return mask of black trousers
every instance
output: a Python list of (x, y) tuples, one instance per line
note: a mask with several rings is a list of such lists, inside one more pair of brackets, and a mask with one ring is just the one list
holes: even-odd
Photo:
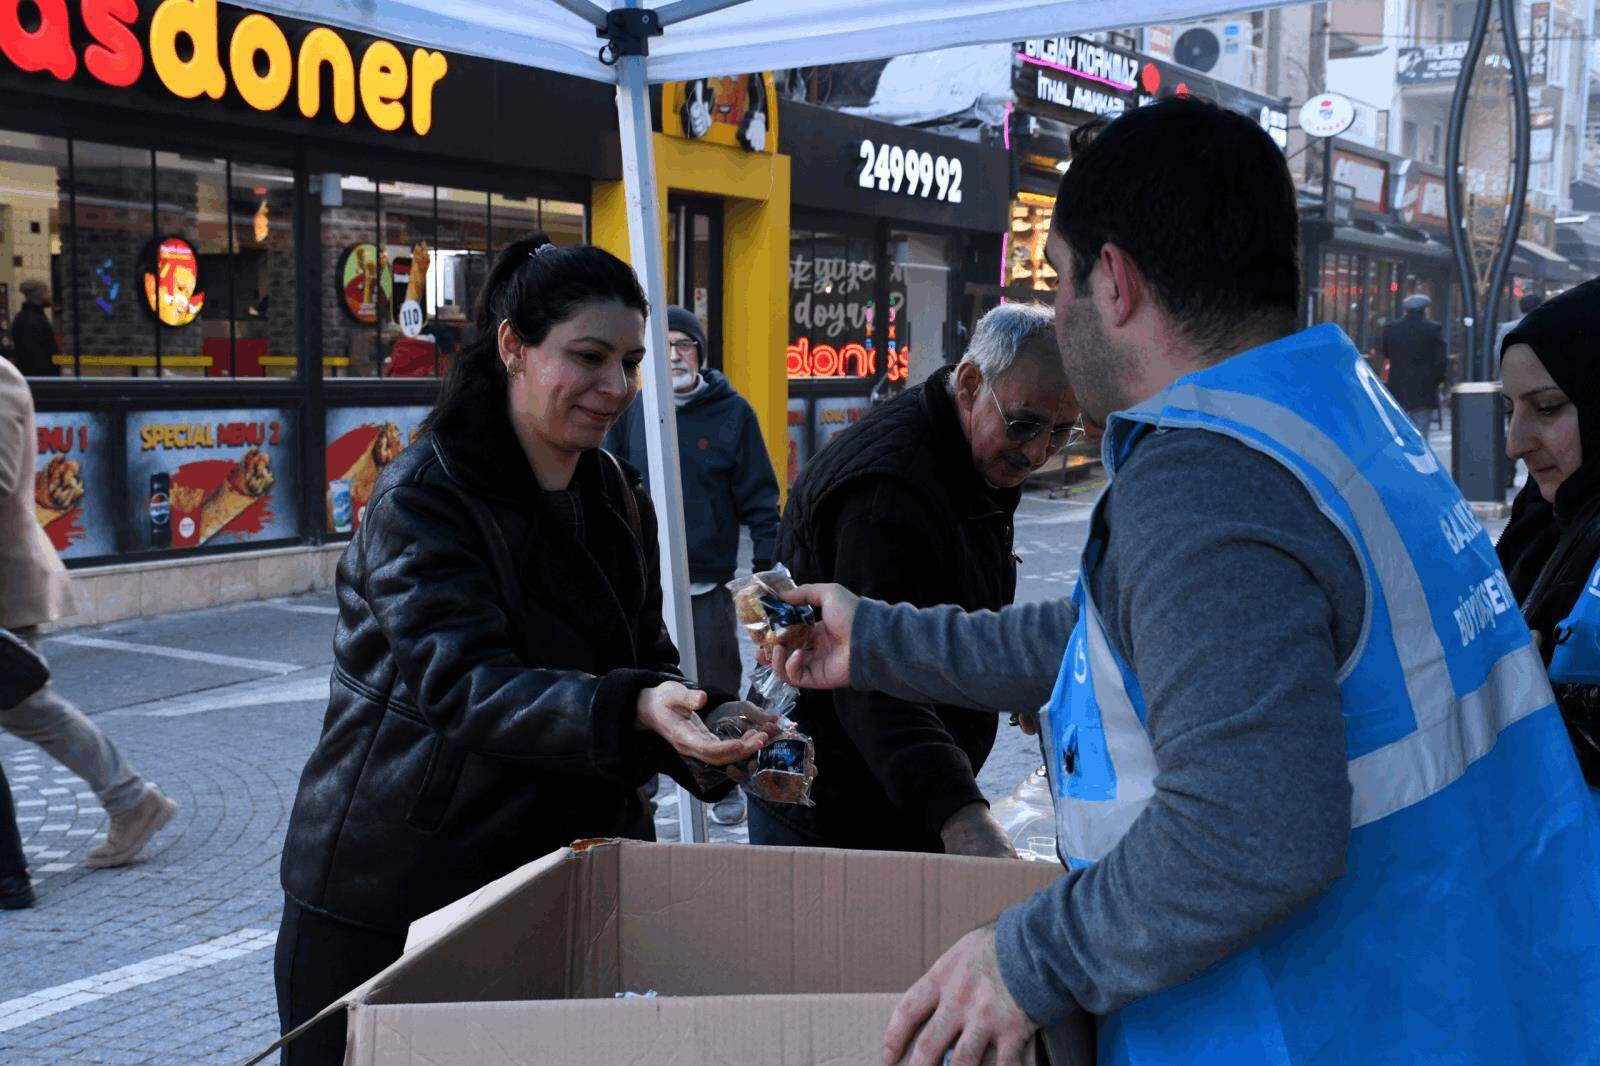
[(721, 585), (711, 591), (692, 597), (692, 612), (696, 650), (697, 680), (701, 685), (742, 696), (740, 685), (742, 670), (737, 617), (731, 593)]
[[(286, 896), (275, 956), (275, 975), (281, 1030), (287, 1032), (312, 1018), (326, 1006), (391, 964), (403, 953), (405, 934), (381, 934), (310, 912)], [(281, 1062), (286, 1066), (343, 1066), (345, 1050), (346, 1020), (342, 1013), (326, 1020), (282, 1049)]]
[(0, 767), (0, 876), (25, 874), (28, 869), (15, 816), (12, 794), (3, 769)]

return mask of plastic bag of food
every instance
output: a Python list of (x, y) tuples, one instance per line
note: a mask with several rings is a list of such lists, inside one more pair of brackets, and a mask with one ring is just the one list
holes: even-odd
[(778, 803), (812, 806), (811, 787), (816, 775), (814, 744), (788, 716), (798, 698), (798, 690), (780, 681), (768, 667), (758, 667), (753, 675), (748, 700), (767, 713), (777, 716), (781, 734), (769, 740), (756, 757), (745, 788), (751, 795)]
[(793, 605), (781, 600), (781, 593), (793, 590), (796, 586), (792, 576), (785, 566), (779, 564), (771, 570), (755, 574), (750, 578), (729, 582), (727, 588), (732, 592), (739, 621), (757, 644), (769, 648), (781, 644), (804, 647), (817, 620), (816, 611), (810, 605)]

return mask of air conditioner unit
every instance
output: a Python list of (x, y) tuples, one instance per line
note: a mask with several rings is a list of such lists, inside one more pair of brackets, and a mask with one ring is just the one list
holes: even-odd
[(1254, 63), (1252, 23), (1247, 20), (1211, 20), (1174, 27), (1173, 62), (1208, 75), (1222, 82), (1247, 87), (1252, 83)]

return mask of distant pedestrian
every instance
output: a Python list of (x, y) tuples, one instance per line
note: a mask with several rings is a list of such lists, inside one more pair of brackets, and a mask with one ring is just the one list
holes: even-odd
[[(735, 575), (741, 526), (750, 531), (754, 569), (758, 572), (771, 568), (779, 521), (779, 488), (755, 411), (721, 373), (706, 366), (712, 354), (700, 320), (683, 307), (668, 308), (668, 338), (676, 412), (683, 506), (686, 523), (698, 682), (713, 688), (740, 692), (742, 665), (735, 611), (726, 583)], [(607, 438), (608, 448), (642, 470), (647, 468), (642, 403), (634, 402)], [(743, 792), (736, 790), (714, 806), (710, 818), (720, 825), (736, 825), (746, 818)]]
[(1535, 293), (1529, 293), (1521, 297), (1518, 304), (1520, 315), (1516, 318), (1502, 324), (1497, 331), (1495, 342), (1495, 353), (1503, 352), (1505, 339), (1512, 331), (1519, 327), (1528, 314), (1539, 307), (1544, 303), (1544, 297)]
[[(17, 368), (0, 359), (0, 626), (10, 629), (38, 651), (40, 642), (39, 627), (70, 615), (74, 609), (69, 576), (34, 514), (36, 438), (34, 404), (27, 384)], [(107, 839), (89, 852), (85, 864), (95, 869), (127, 864), (176, 812), (176, 804), (142, 779), (96, 725), (48, 684), (14, 707), (0, 709), (0, 728), (42, 747), (48, 754), (88, 782), (110, 817)]]
[(1408, 414), (1419, 431), (1426, 436), (1428, 423), (1439, 406), (1439, 389), (1444, 380), (1447, 362), (1442, 326), (1426, 316), (1432, 300), (1421, 293), (1406, 297), (1401, 304), (1403, 315), (1401, 319), (1388, 325), (1383, 333), (1382, 354), (1389, 362), (1388, 387), (1399, 404)]
[(50, 305), (50, 292), (45, 283), (37, 280), (25, 280), (18, 286), (24, 302), (12, 321), (12, 338), (16, 364), (25, 376), (57, 376), (53, 359), (59, 350), (54, 328), (44, 310)]

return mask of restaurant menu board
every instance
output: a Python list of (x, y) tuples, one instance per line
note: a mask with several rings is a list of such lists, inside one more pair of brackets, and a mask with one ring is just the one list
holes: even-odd
[(791, 398), (788, 403), (787, 418), (787, 429), (788, 433), (786, 486), (792, 488), (801, 468), (810, 456), (808, 424), (808, 404), (805, 398)]
[(326, 413), (326, 530), (331, 533), (353, 532), (360, 525), (377, 479), (387, 465), (419, 437), (421, 424), (431, 409), (426, 406), (333, 408)]
[(814, 400), (814, 447), (818, 453), (836, 436), (865, 417), (870, 409), (870, 400), (866, 395), (839, 397), (819, 397)]
[(56, 551), (64, 558), (81, 558), (115, 553), (115, 519), (110, 452), (111, 417), (103, 413), (41, 412), (36, 416), (37, 440), (33, 503), (35, 515)]
[(236, 409), (232, 410), (146, 411), (130, 413), (127, 423), (128, 503), (134, 548), (152, 550), (242, 543), (298, 536), (298, 465), (294, 458), (296, 412), (276, 409)]

